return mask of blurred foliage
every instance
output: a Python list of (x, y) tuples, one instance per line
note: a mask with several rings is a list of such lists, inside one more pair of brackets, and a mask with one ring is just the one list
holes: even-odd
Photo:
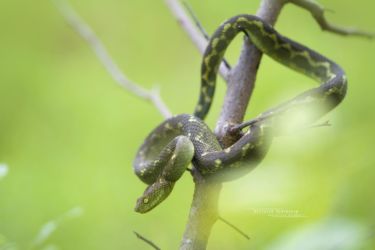
[[(144, 186), (133, 173), (131, 165), (135, 152), (146, 135), (162, 118), (154, 107), (124, 91), (116, 85), (81, 38), (69, 28), (51, 3), (46, 1), (1, 0), (0, 8), (0, 160), (4, 175), (0, 178), (0, 249), (27, 249), (46, 222), (77, 206), (85, 210), (84, 214), (65, 223), (45, 239), (45, 249), (150, 249), (133, 235), (133, 230), (144, 234), (164, 249), (176, 249), (183, 233), (192, 197), (193, 185), (191, 177), (187, 174), (178, 183), (169, 199), (149, 214), (141, 215), (132, 212), (136, 198), (143, 192)], [(308, 12), (288, 4), (283, 11), (276, 26), (280, 32), (328, 56), (344, 67), (349, 79), (349, 92), (342, 105), (327, 116), (333, 126), (308, 130), (275, 140), (267, 158), (253, 172), (238, 180), (225, 184), (220, 203), (221, 215), (251, 235), (251, 240), (247, 241), (222, 223), (215, 224), (209, 244), (209, 249), (272, 249), (294, 239), (304, 239), (307, 246), (321, 240), (318, 234), (333, 234), (338, 224), (315, 226), (314, 231), (301, 236), (305, 228), (333, 217), (345, 224), (342, 235), (362, 236), (363, 249), (373, 249), (375, 242), (374, 236), (375, 212), (374, 186), (375, 170), (374, 142), (375, 110), (373, 74), (375, 43), (365, 39), (339, 36), (321, 31)], [(140, 0), (136, 1), (96, 1), (82, 0), (71, 3), (97, 33), (115, 59), (130, 78), (149, 88), (156, 84), (160, 85), (163, 97), (174, 113), (191, 113), (198, 97), (199, 83), (200, 55), (161, 1)], [(247, 117), (252, 117), (266, 108), (309, 87), (314, 83), (265, 57), (260, 68), (257, 84)], [(368, 0), (350, 1), (326, 0), (320, 2), (336, 13), (327, 13), (329, 20), (335, 23), (374, 31), (375, 17), (373, 13), (375, 2)], [(205, 28), (211, 33), (224, 19), (240, 13), (255, 13), (260, 1), (208, 1), (189, 0)], [(219, 82), (218, 92), (207, 122), (213, 127), (219, 113), (225, 87)], [(227, 57), (233, 64), (240, 51), (241, 41), (239, 37), (228, 51)], [(364, 228), (363, 236), (358, 228)]]

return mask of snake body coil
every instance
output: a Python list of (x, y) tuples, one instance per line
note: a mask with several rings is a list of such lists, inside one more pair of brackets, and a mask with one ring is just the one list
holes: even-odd
[[(137, 212), (145, 213), (155, 207), (169, 195), (175, 183), (181, 176), (191, 162), (205, 177), (220, 176), (221, 180), (232, 179), (226, 175), (227, 170), (238, 169), (248, 171), (262, 159), (270, 142), (273, 127), (277, 125), (277, 119), (292, 110), (297, 111), (309, 107), (321, 107), (310, 119), (312, 121), (320, 117), (339, 104), (345, 96), (347, 87), (346, 78), (343, 70), (337, 64), (314, 51), (287, 38), (282, 36), (269, 25), (257, 17), (249, 15), (240, 15), (232, 18), (223, 23), (214, 33), (204, 54), (201, 72), (201, 87), (199, 100), (194, 115), (178, 115), (166, 120), (150, 133), (139, 150), (134, 163), (134, 171), (142, 181), (149, 185), (143, 195), (138, 200), (135, 208)], [(203, 121), (210, 108), (214, 94), (218, 69), (227, 48), (236, 35), (243, 31), (247, 36), (250, 42), (263, 52), (275, 60), (320, 82), (320, 86), (306, 91), (290, 100), (261, 114), (252, 122), (248, 131), (234, 144), (230, 148), (222, 149), (214, 134)], [(272, 119), (276, 121), (272, 123), (265, 122)]]

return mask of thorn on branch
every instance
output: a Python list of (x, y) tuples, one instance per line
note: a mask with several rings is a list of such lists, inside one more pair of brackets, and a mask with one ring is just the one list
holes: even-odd
[(371, 39), (375, 37), (375, 33), (366, 32), (355, 28), (351, 28), (334, 25), (327, 21), (324, 15), (325, 11), (329, 11), (330, 10), (326, 9), (316, 2), (312, 0), (290, 0), (288, 1), (296, 5), (309, 11), (319, 25), (320, 25), (321, 29), (327, 31), (341, 35), (352, 36), (356, 36), (365, 37)]
[(150, 240), (146, 238), (140, 234), (135, 231), (132, 232), (137, 236), (138, 240), (139, 239), (145, 242), (145, 243), (149, 245), (156, 250), (161, 250), (161, 248), (160, 248), (154, 243)]

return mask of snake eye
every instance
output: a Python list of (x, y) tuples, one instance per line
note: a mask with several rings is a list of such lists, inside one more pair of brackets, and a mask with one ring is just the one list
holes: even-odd
[(143, 201), (143, 203), (147, 204), (149, 201), (149, 199), (148, 198), (144, 198)]

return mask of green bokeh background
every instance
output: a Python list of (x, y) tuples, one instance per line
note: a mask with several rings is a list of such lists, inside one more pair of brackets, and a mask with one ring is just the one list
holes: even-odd
[[(133, 173), (131, 164), (137, 148), (150, 130), (163, 120), (154, 107), (117, 86), (82, 39), (65, 22), (50, 1), (1, 0), (0, 5), (0, 162), (9, 165), (9, 174), (0, 181), (0, 241), (16, 242), (18, 249), (27, 249), (45, 223), (59, 217), (71, 208), (79, 206), (85, 211), (80, 217), (64, 220), (40, 248), (51, 245), (58, 249), (151, 249), (133, 235), (133, 229), (151, 239), (163, 249), (176, 249), (184, 231), (193, 191), (193, 182), (189, 174), (185, 174), (167, 201), (148, 214), (140, 215), (133, 212), (135, 201), (145, 187)], [(285, 35), (311, 47), (336, 61), (346, 70), (349, 81), (348, 96), (341, 105), (326, 117), (334, 125), (327, 128), (313, 129), (276, 139), (267, 157), (253, 172), (238, 180), (225, 184), (220, 201), (221, 215), (252, 236), (249, 242), (220, 222), (215, 225), (209, 243), (209, 249), (269, 249), (270, 245), (280, 244), (278, 239), (292, 240), (295, 234), (312, 224), (338, 219), (344, 223), (359, 226), (364, 249), (374, 249), (375, 202), (374, 195), (375, 172), (374, 137), (375, 117), (374, 82), (373, 78), (375, 43), (365, 39), (339, 36), (321, 31), (307, 11), (288, 4), (280, 15), (276, 28)], [(71, 2), (76, 9), (97, 33), (121, 68), (132, 79), (147, 89), (159, 84), (163, 98), (174, 113), (192, 112), (198, 96), (201, 56), (172, 16), (163, 1), (137, 0), (117, 0), (101, 1), (83, 0)], [(252, 117), (266, 108), (311, 86), (312, 81), (264, 57), (259, 72), (257, 85), (247, 116)], [(240, 13), (255, 13), (260, 1), (224, 0), (189, 0), (205, 28), (211, 33), (224, 19)], [(329, 20), (336, 23), (375, 31), (374, 1), (366, 0), (350, 1), (326, 0), (320, 2), (336, 12), (327, 14)], [(214, 104), (207, 121), (213, 128), (220, 111), (225, 85), (220, 81)], [(241, 47), (241, 39), (237, 39), (226, 55), (234, 63)], [(318, 239), (312, 237), (306, 244)], [(297, 217), (289, 216), (297, 212)]]

